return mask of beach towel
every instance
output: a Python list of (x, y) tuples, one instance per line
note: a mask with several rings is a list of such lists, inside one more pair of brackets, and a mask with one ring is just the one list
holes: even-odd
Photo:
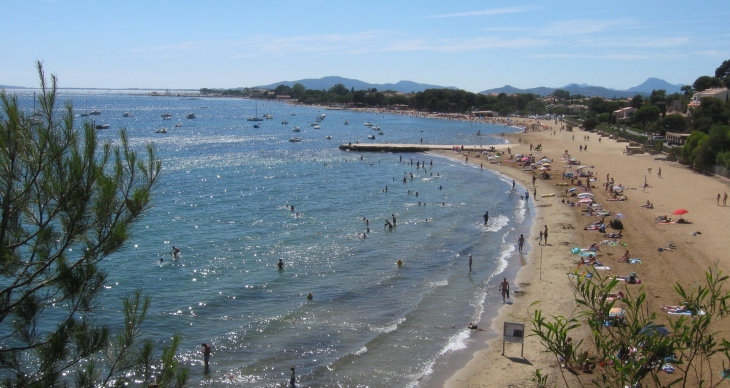
[(667, 312), (667, 314), (672, 315), (679, 315), (690, 316), (697, 315), (702, 316), (706, 314), (703, 310), (699, 310), (699, 311), (693, 314), (691, 311), (675, 312)]
[(628, 260), (629, 265), (630, 264), (640, 264), (642, 263), (641, 259), (636, 258), (632, 258)]
[(610, 267), (606, 266), (594, 266), (593, 268), (597, 270), (610, 270)]
[(572, 251), (571, 249), (572, 254), (576, 254), (580, 253), (581, 249), (577, 247), (573, 248), (572, 247)]

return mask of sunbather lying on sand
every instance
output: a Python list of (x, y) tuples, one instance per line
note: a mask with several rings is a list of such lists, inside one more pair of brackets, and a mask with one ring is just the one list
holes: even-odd
[(622, 293), (624, 292), (619, 291), (618, 293), (608, 293), (606, 296), (606, 301), (612, 301), (622, 299), (626, 296)]
[(662, 311), (672, 313), (681, 313), (688, 312), (687, 307), (687, 305), (675, 306), (674, 306), (665, 305), (661, 307)]
[(604, 237), (611, 238), (621, 238), (622, 236), (622, 231), (618, 231), (620, 232), (608, 233), (604, 233)]
[(652, 203), (649, 203), (651, 202), (647, 200), (646, 204), (641, 206), (642, 207), (648, 209), (653, 209), (654, 207)]

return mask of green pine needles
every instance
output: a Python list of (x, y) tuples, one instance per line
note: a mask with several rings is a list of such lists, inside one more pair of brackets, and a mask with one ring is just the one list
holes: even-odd
[(125, 385), (134, 377), (148, 386), (155, 380), (160, 387), (183, 387), (187, 378), (187, 371), (178, 367), (174, 355), (181, 339), (177, 334), (167, 347), (157, 353), (149, 340), (140, 345), (141, 327), (151, 301), (139, 291), (123, 299), (123, 327), (114, 335), (108, 326), (95, 324), (95, 312), (107, 275), (98, 265), (101, 260), (122, 248), (129, 237), (133, 225), (149, 207), (153, 189), (160, 177), (161, 165), (151, 144), (146, 147), (146, 157), (141, 158), (129, 146), (125, 130), (121, 130), (119, 147), (109, 143), (99, 144), (94, 129), (86, 122), (82, 131), (75, 130), (73, 108), (69, 103), (59, 109), (56, 75), (51, 75), (49, 84), (39, 61), (37, 65), (41, 90), (37, 99), (39, 109), (31, 115), (23, 114), (16, 96), (0, 93), (4, 119), (0, 123), (0, 310), (0, 384), (9, 387), (48, 387), (65, 386), (92, 387)]

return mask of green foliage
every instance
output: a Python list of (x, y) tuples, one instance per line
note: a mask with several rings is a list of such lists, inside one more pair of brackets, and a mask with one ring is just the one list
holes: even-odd
[[(668, 115), (659, 121), (658, 127), (663, 131), (676, 132), (684, 132), (687, 128), (687, 121), (685, 117), (679, 114), (672, 114)], [(664, 135), (664, 133), (661, 134)]]
[(306, 89), (305, 88), (301, 83), (297, 83), (292, 86), (291, 94), (292, 98), (297, 98), (297, 99), (302, 95), (303, 95)]
[[(650, 384), (659, 387), (680, 386), (715, 387), (723, 381), (717, 377), (719, 371), (713, 369), (713, 358), (720, 357), (725, 361), (729, 360), (730, 342), (720, 338), (717, 324), (730, 314), (730, 293), (725, 287), (728, 277), (716, 268), (706, 272), (704, 285), (694, 285), (688, 291), (678, 283), (674, 288), (680, 303), (692, 315), (669, 320), (667, 327), (657, 323), (657, 314), (649, 310), (643, 288), (635, 296), (628, 290), (623, 298), (618, 300), (608, 297), (616, 292), (617, 280), (602, 277), (595, 272), (592, 278), (581, 278), (573, 283), (576, 302), (581, 309), (577, 316), (568, 318), (557, 316), (546, 319), (540, 310), (535, 309), (530, 320), (532, 336), (536, 336), (547, 351), (553, 355), (558, 362), (564, 360), (566, 368), (559, 369), (566, 386), (577, 386), (589, 381), (597, 386), (606, 387), (643, 386)], [(568, 338), (585, 324), (590, 328), (588, 338), (575, 343)], [(679, 371), (672, 380), (658, 377), (666, 363), (672, 364)], [(595, 364), (600, 364), (603, 368), (596, 369), (590, 377), (580, 377), (581, 370), (592, 369)], [(621, 313), (614, 312), (617, 307)], [(565, 369), (573, 373), (565, 373)]]
[(631, 123), (640, 125), (644, 130), (648, 124), (654, 122), (658, 120), (660, 115), (660, 109), (653, 105), (644, 105), (631, 116)]
[(349, 91), (344, 84), (340, 83), (338, 83), (330, 88), (328, 91), (328, 94), (334, 94), (342, 96), (348, 95)]
[(716, 98), (711, 98), (702, 98), (700, 102), (700, 106), (694, 108), (691, 113), (692, 119), (691, 129), (701, 131), (707, 133), (713, 124), (728, 125), (730, 118), (730, 102), (724, 102)]
[(599, 124), (598, 120), (594, 118), (589, 118), (583, 122), (583, 126), (585, 130), (590, 131), (594, 130)]
[(726, 60), (715, 70), (715, 77), (720, 80), (725, 87), (730, 87), (730, 60)]
[(37, 63), (41, 91), (38, 99), (41, 115), (39, 120), (24, 115), (15, 96), (0, 93), (5, 118), (0, 124), (0, 190), (2, 194), (0, 230), (0, 327), (0, 375), (5, 386), (26, 386), (53, 387), (67, 384), (73, 375), (78, 386), (106, 385), (129, 377), (125, 374), (134, 366), (131, 348), (137, 338), (149, 304), (149, 299), (142, 300), (140, 294), (124, 300), (125, 327), (113, 338), (108, 327), (95, 324), (94, 313), (107, 276), (98, 263), (122, 247), (129, 237), (132, 226), (149, 207), (152, 193), (160, 175), (161, 165), (151, 144), (146, 147), (146, 158), (140, 157), (129, 145), (125, 130), (121, 130), (120, 145), (114, 146), (109, 142), (99, 145), (94, 127), (86, 122), (81, 132), (74, 129), (74, 111), (70, 104), (58, 109), (56, 76), (52, 74), (49, 86), (41, 64)]
[(282, 85), (277, 86), (277, 87), (275, 90), (275, 94), (278, 95), (291, 95), (291, 88), (288, 86), (282, 84)]
[(632, 98), (630, 105), (636, 109), (640, 109), (643, 106), (644, 102), (644, 98), (639, 93)]
[(683, 92), (684, 97), (691, 97), (694, 93), (695, 92), (694, 88), (690, 85), (685, 85), (681, 87), (681, 91)]
[(699, 131), (693, 131), (687, 139), (682, 149), (682, 158), (686, 160), (691, 160), (694, 149), (698, 147), (700, 143), (706, 141), (708, 138), (707, 134)]
[(568, 91), (561, 89), (557, 89), (552, 93), (555, 97), (566, 100), (570, 98), (570, 94)]
[(708, 89), (722, 86), (722, 81), (717, 78), (709, 76), (699, 76), (696, 80), (692, 85), (695, 90), (699, 92)]

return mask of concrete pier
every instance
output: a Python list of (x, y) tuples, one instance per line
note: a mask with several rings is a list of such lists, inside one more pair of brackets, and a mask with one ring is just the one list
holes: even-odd
[[(461, 145), (446, 145), (424, 144), (379, 144), (373, 143), (359, 144), (349, 143), (340, 145), (339, 149), (343, 150), (369, 152), (424, 152), (434, 150), (453, 150), (455, 146), (461, 148)], [(463, 147), (465, 151), (488, 151), (493, 152), (497, 150), (506, 149), (507, 145), (494, 146), (490, 145), (483, 146), (477, 145), (464, 145)]]

